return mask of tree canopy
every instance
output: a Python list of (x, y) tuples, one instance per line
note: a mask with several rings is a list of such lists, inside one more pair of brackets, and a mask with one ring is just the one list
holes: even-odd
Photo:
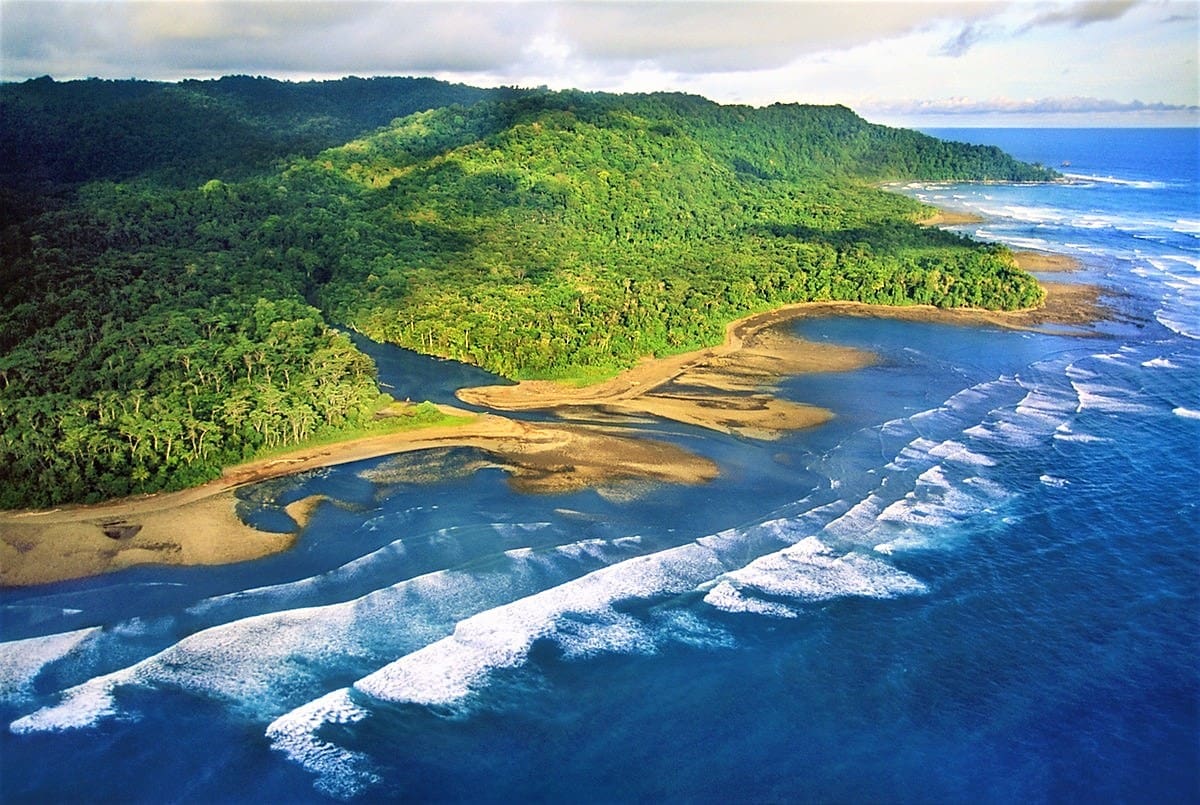
[(916, 224), (929, 210), (874, 185), (884, 179), (1041, 180), (1054, 174), (988, 149), (869, 124), (844, 107), (718, 105), (694, 96), (479, 90), (422, 79), (374, 79), (292, 85), (266, 79), (230, 78), (212, 82), (31, 82), (0, 87), (0, 150), (6, 214), (0, 256), (0, 506), (40, 505), (185, 486), (214, 477), (221, 467), (259, 451), (366, 424), (380, 403), (371, 362), (329, 323), (431, 354), (472, 362), (510, 378), (567, 376), (712, 344), (732, 318), (785, 303), (836, 299), (883, 303), (1016, 308), (1038, 304), (1042, 292), (1005, 249)]

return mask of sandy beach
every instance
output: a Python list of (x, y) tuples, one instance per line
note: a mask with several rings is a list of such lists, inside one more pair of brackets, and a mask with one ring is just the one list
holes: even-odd
[(1014, 256), (1020, 268), (1033, 273), (1069, 272), (1080, 270), (1083, 266), (1076, 258), (1061, 254), (1025, 250), (1014, 252)]
[[(829, 410), (777, 398), (773, 393), (781, 379), (810, 372), (848, 371), (870, 365), (875, 356), (858, 349), (803, 341), (784, 333), (779, 325), (802, 316), (846, 315), (1027, 329), (1051, 326), (1082, 326), (1103, 318), (1098, 289), (1091, 286), (1046, 282), (1047, 302), (1040, 308), (1026, 311), (946, 310), (925, 306), (895, 307), (844, 302), (794, 304), (730, 323), (723, 345), (643, 362), (603, 383), (578, 388), (542, 380), (459, 391), (462, 400), (499, 411), (547, 410), (564, 420), (563, 424), (529, 424), (494, 414), (478, 414), (464, 424), (405, 431), (307, 449), (228, 468), (219, 479), (189, 490), (52, 510), (0, 512), (0, 586), (24, 586), (100, 574), (142, 564), (216, 564), (250, 560), (289, 549), (322, 499), (309, 497), (286, 508), (298, 527), (291, 533), (266, 533), (244, 524), (235, 513), (235, 488), (276, 477), (382, 456), (457, 447), (478, 448), (487, 458), (472, 466), (502, 467), (515, 488), (529, 493), (554, 493), (594, 487), (608, 494), (628, 494), (640, 484), (708, 482), (719, 474), (715, 463), (669, 444), (621, 433), (619, 425), (659, 418), (753, 439), (774, 439), (789, 431), (821, 424), (833, 416)], [(437, 456), (429, 452), (420, 458), (390, 463), (387, 470), (397, 478), (415, 481), (439, 473)], [(1073, 261), (1053, 255), (1020, 253), (1021, 266), (1034, 271), (1070, 270)], [(465, 411), (443, 406), (445, 412), (460, 415)]]
[(524, 381), (515, 385), (480, 387), (460, 390), (459, 397), (466, 402), (503, 411), (551, 410), (564, 419), (593, 419), (604, 416), (643, 417), (647, 415), (722, 432), (763, 439), (776, 438), (784, 432), (821, 424), (833, 415), (825, 409), (779, 399), (771, 394), (780, 379), (810, 372), (847, 371), (869, 365), (874, 359), (870, 353), (847, 347), (801, 341), (773, 328), (809, 308), (803, 304), (743, 318), (728, 325), (723, 345), (659, 359), (649, 359), (607, 381), (578, 389), (550, 381)]
[(966, 212), (946, 210), (938, 210), (936, 213), (918, 222), (921, 226), (942, 227), (976, 224), (984, 222), (984, 218), (978, 215)]
[(667, 443), (615, 434), (599, 428), (575, 425), (537, 425), (493, 415), (479, 415), (466, 424), (427, 428), (359, 439), (227, 468), (221, 478), (191, 489), (82, 506), (66, 506), (50, 511), (0, 511), (0, 586), (24, 586), (99, 574), (147, 563), (191, 565), (218, 564), (250, 560), (288, 549), (322, 499), (308, 497), (285, 508), (298, 527), (291, 533), (264, 533), (245, 524), (237, 517), (234, 490), (244, 485), (318, 468), (383, 456), (452, 447), (475, 447), (489, 457), (482, 466), (498, 466), (509, 472), (514, 488), (533, 493), (565, 492), (587, 487), (602, 487), (612, 492), (636, 483), (703, 483), (717, 476), (716, 464)]

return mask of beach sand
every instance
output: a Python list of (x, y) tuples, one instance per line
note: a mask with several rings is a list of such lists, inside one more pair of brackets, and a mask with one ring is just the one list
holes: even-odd
[(1075, 258), (1067, 255), (1032, 251), (1018, 251), (1013, 253), (1019, 267), (1027, 271), (1036, 273), (1069, 272), (1080, 270), (1083, 265)]
[(936, 213), (918, 222), (921, 226), (942, 227), (983, 223), (986, 219), (976, 214), (966, 212), (945, 210), (938, 210)]
[(71, 507), (46, 513), (4, 514), (0, 522), (0, 582), (5, 586), (24, 586), (105, 573), (145, 563), (192, 565), (222, 564), (248, 560), (285, 550), (293, 544), (295, 535), (262, 532), (243, 523), (236, 514), (233, 491), (218, 492), (197, 498), (193, 489), (183, 493), (139, 499), (127, 499), (90, 507)]
[[(772, 394), (781, 379), (809, 372), (848, 371), (871, 364), (872, 354), (848, 347), (807, 342), (786, 334), (779, 325), (801, 316), (852, 315), (971, 325), (987, 324), (1020, 329), (1087, 325), (1104, 317), (1097, 287), (1044, 282), (1049, 295), (1043, 307), (1028, 311), (944, 310), (927, 306), (893, 307), (840, 302), (795, 304), (730, 323), (723, 345), (660, 359), (649, 359), (603, 383), (578, 389), (543, 380), (461, 390), (461, 399), (498, 411), (551, 410), (565, 420), (592, 424), (533, 424), (491, 414), (477, 415), (464, 424), (412, 430), (307, 449), (229, 468), (219, 479), (194, 489), (49, 511), (0, 511), (0, 586), (24, 586), (100, 574), (141, 564), (215, 564), (250, 560), (289, 549), (323, 498), (314, 495), (286, 507), (298, 530), (287, 534), (259, 532), (236, 516), (233, 490), (244, 485), (313, 469), (389, 455), (458, 447), (476, 448), (487, 456), (463, 471), (489, 466), (505, 468), (515, 489), (532, 493), (554, 493), (594, 487), (606, 495), (633, 494), (639, 485), (662, 483), (704, 484), (719, 474), (715, 463), (673, 445), (614, 432), (613, 425), (659, 418), (748, 438), (767, 439), (827, 421), (833, 414), (826, 409), (780, 399)], [(427, 454), (390, 467), (409, 483), (439, 476), (436, 454)], [(443, 406), (447, 413), (462, 415), (463, 411)]]
[(267, 533), (248, 526), (237, 517), (234, 490), (240, 486), (316, 468), (382, 456), (448, 447), (474, 447), (488, 455), (487, 465), (507, 469), (514, 487), (526, 492), (551, 493), (603, 486), (609, 492), (634, 483), (703, 483), (717, 477), (716, 464), (668, 443), (613, 434), (597, 427), (530, 424), (492, 415), (480, 415), (464, 425), (434, 427), (359, 439), (232, 467), (219, 479), (191, 489), (84, 506), (66, 506), (51, 511), (0, 512), (0, 586), (24, 586), (95, 575), (147, 563), (187, 565), (222, 564), (258, 558), (289, 549), (323, 498), (311, 495), (284, 508), (299, 527), (291, 533)]
[[(789, 317), (787, 308), (744, 318), (729, 325), (723, 345), (669, 357), (649, 359), (607, 381), (586, 387), (570, 387), (551, 381), (524, 381), (515, 385), (481, 387), (459, 390), (458, 397), (468, 403), (503, 411), (551, 410), (563, 418), (592, 420), (606, 416), (639, 419), (647, 415), (722, 432), (763, 439), (776, 438), (785, 432), (819, 424), (833, 416), (826, 409), (779, 399), (770, 394), (782, 378), (810, 372), (847, 371), (869, 365), (874, 359), (870, 353), (847, 347), (806, 342), (773, 329)], [(804, 306), (792, 306), (798, 312)]]

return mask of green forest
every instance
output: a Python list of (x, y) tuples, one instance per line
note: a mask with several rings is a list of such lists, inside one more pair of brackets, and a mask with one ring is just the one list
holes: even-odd
[(1039, 304), (1042, 291), (1005, 249), (916, 224), (931, 211), (876, 186), (887, 179), (1045, 181), (1053, 172), (1016, 161), (996, 149), (943, 142), (917, 133), (869, 124), (844, 107), (726, 106), (679, 94), (622, 95), (513, 89), (483, 90), (424, 79), (353, 79), (299, 84), (237, 77), (177, 83), (39, 80), (0, 86), (0, 199), (4, 216), (0, 248), (0, 507), (40, 506), (185, 487), (218, 476), (221, 468), (271, 449), (367, 428), (387, 400), (376, 387), (373, 364), (333, 325), (434, 355), (470, 362), (510, 378), (594, 376), (629, 366), (643, 356), (675, 353), (715, 343), (735, 317), (791, 302), (833, 300), (1011, 309)]

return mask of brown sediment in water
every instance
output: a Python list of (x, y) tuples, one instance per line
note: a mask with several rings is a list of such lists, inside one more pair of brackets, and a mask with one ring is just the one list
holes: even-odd
[[(323, 498), (315, 495), (285, 507), (299, 528), (288, 535), (259, 531), (242, 522), (235, 513), (236, 487), (308, 470), (387, 455), (456, 447), (476, 448), (487, 456), (472, 467), (495, 466), (508, 471), (513, 488), (530, 493), (558, 493), (592, 487), (609, 496), (626, 496), (657, 483), (704, 483), (718, 476), (714, 463), (673, 445), (617, 433), (596, 425), (527, 423), (485, 413), (464, 424), (398, 432), (307, 449), (230, 468), (219, 479), (194, 489), (49, 511), (0, 512), (0, 586), (30, 585), (99, 574), (142, 564), (218, 564), (256, 559), (289, 548)], [(659, 418), (750, 438), (768, 439), (829, 420), (831, 411), (780, 399), (771, 394), (782, 378), (812, 372), (847, 371), (871, 364), (874, 356), (858, 349), (800, 340), (778, 326), (801, 316), (853, 315), (945, 323), (1033, 329), (1054, 325), (1085, 326), (1105, 317), (1098, 287), (1077, 284), (1043, 283), (1048, 292), (1044, 306), (1028, 311), (947, 310), (924, 306), (898, 307), (840, 302), (795, 304), (730, 323), (723, 345), (645, 362), (603, 383), (577, 389), (542, 380), (461, 390), (462, 399), (499, 410), (552, 410), (568, 419), (625, 422)], [(422, 479), (421, 459), (409, 463), (408, 482)]]
[(196, 488), (85, 506), (67, 506), (49, 511), (0, 512), (0, 586), (25, 586), (101, 574), (143, 564), (197, 565), (230, 563), (255, 559), (289, 549), (324, 497), (310, 496), (284, 507), (298, 528), (289, 534), (263, 532), (244, 523), (237, 515), (234, 488), (311, 469), (399, 453), (442, 447), (474, 447), (488, 454), (492, 464), (510, 471), (513, 486), (523, 491), (545, 493), (570, 491), (593, 486), (613, 487), (631, 483), (705, 483), (718, 475), (715, 463), (670, 444), (608, 433), (598, 429), (567, 425), (543, 426), (485, 414), (463, 425), (428, 428), (354, 440), (233, 467), (222, 478)]
[(833, 415), (824, 408), (778, 399), (771, 393), (783, 378), (811, 372), (846, 371), (869, 365), (874, 359), (870, 353), (848, 347), (808, 342), (779, 331), (776, 326), (796, 316), (804, 306), (793, 306), (740, 319), (727, 327), (724, 344), (665, 358), (649, 359), (605, 382), (585, 387), (573, 387), (550, 381), (524, 381), (515, 385), (481, 387), (459, 390), (459, 397), (469, 403), (503, 411), (552, 410), (567, 419), (589, 419), (599, 415), (619, 415), (635, 418), (647, 415), (722, 432), (760, 439), (776, 438), (786, 432), (823, 423)]

